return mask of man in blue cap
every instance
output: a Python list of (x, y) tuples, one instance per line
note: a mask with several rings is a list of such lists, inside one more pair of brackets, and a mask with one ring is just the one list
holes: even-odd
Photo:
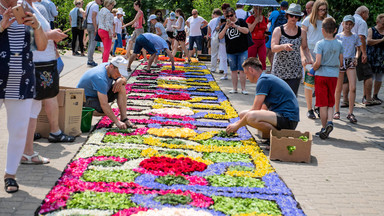
[(269, 31), (271, 34), (267, 43), (266, 42), (267, 52), (267, 56), (271, 65), (271, 69), (272, 67), (272, 66), (274, 54), (271, 50), (271, 42), (272, 34), (275, 28), (286, 23), (287, 22), (287, 18), (285, 16), (285, 10), (287, 10), (289, 6), (288, 2), (286, 1), (282, 1), (280, 5), (280, 11), (277, 10), (277, 9), (272, 12), (268, 19), (271, 24)]

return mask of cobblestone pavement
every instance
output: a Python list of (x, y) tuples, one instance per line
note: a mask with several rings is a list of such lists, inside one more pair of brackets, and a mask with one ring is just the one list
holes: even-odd
[[(312, 159), (310, 164), (281, 162), (273, 161), (272, 163), (280, 177), (284, 180), (293, 193), (307, 215), (383, 215), (384, 207), (384, 105), (365, 108), (362, 104), (356, 103), (355, 114), (359, 124), (351, 125), (345, 117), (347, 110), (342, 108), (341, 120), (335, 120), (335, 130), (330, 134), (330, 139), (324, 140), (314, 137), (312, 148)], [(35, 149), (42, 155), (51, 159), (51, 163), (46, 165), (20, 165), (17, 175), (20, 186), (20, 192), (13, 194), (4, 193), (4, 189), (0, 189), (0, 215), (32, 215), (46, 195), (60, 176), (65, 167), (75, 154), (89, 134), (84, 132), (74, 143), (48, 143), (46, 139), (42, 139), (35, 142)], [(66, 67), (61, 75), (60, 84), (65, 86), (75, 87), (82, 74), (87, 70), (86, 57), (75, 57), (67, 54), (62, 57)], [(298, 97), (300, 105), (301, 120), (297, 129), (301, 131), (309, 131), (313, 134), (320, 130), (320, 121), (306, 119), (306, 108), (303, 90), (301, 87)], [(255, 88), (254, 84), (247, 83), (247, 89), (250, 95), (232, 94), (227, 95), (235, 108), (239, 111), (249, 108), (253, 103)], [(6, 126), (6, 114), (4, 106), (0, 111), (0, 162), (0, 171), (5, 169), (6, 148), (8, 137)], [(221, 74), (214, 73), (215, 78), (226, 95), (232, 87), (231, 80), (220, 80)], [(356, 101), (360, 101), (362, 96), (362, 82), (357, 83), (357, 97)], [(101, 54), (95, 54), (96, 59), (101, 63)], [(100, 118), (94, 117), (93, 124)], [(251, 129), (252, 133), (256, 133), (255, 129)], [(4, 187), (2, 181), (0, 187)]]

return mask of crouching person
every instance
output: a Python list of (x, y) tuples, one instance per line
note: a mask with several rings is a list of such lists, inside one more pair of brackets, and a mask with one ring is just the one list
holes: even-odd
[[(253, 105), (250, 110), (243, 111), (239, 114), (240, 120), (230, 125), (226, 128), (226, 132), (229, 134), (236, 131), (242, 127), (248, 125), (268, 134), (272, 130), (291, 129), (295, 129), (299, 121), (299, 107), (298, 102), (294, 93), (287, 83), (274, 75), (263, 73), (262, 65), (257, 58), (252, 57), (245, 60), (242, 66), (247, 77), (251, 83), (256, 83), (256, 94)], [(262, 109), (263, 104), (265, 104), (268, 110)]]
[[(126, 111), (127, 105), (126, 88), (125, 90), (126, 78), (122, 77), (120, 73), (126, 71), (127, 65), (127, 60), (120, 56), (113, 58), (110, 63), (104, 63), (85, 72), (78, 83), (77, 88), (83, 88), (86, 98), (85, 107), (93, 107), (98, 113), (107, 115), (116, 125), (120, 129), (124, 129), (132, 127), (136, 127), (128, 120)], [(115, 116), (109, 103), (115, 100), (117, 98), (117, 103), (120, 110), (121, 118), (120, 120)]]

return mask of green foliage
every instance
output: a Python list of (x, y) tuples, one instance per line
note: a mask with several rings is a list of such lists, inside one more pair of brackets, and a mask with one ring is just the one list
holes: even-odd
[(230, 171), (254, 171), (254, 168), (253, 167), (241, 166), (231, 166), (227, 169)]
[(265, 183), (259, 179), (248, 177), (235, 177), (224, 175), (214, 175), (212, 176), (207, 176), (206, 178), (210, 183), (211, 186), (220, 187), (250, 187), (255, 188), (253, 187), (263, 188)]
[(95, 156), (111, 156), (127, 158), (132, 159), (136, 159), (141, 157), (141, 150), (137, 149), (133, 149), (117, 148), (103, 148), (99, 150), (98, 150)]
[(105, 160), (101, 161), (95, 160), (90, 164), (96, 166), (111, 167), (120, 166), (123, 165), (119, 162), (112, 160)]
[(140, 135), (125, 136), (117, 135), (119, 136), (106, 135), (103, 140), (102, 142), (107, 143), (132, 143), (139, 144), (143, 143), (143, 137)]
[(257, 213), (261, 214), (262, 213), (269, 215), (280, 215), (282, 214), (279, 209), (276, 203), (272, 201), (256, 199), (252, 199), (234, 198), (218, 196), (211, 196), (214, 201), (214, 205), (210, 207), (217, 211), (220, 211), (226, 214), (231, 215), (235, 215), (243, 213)]
[(154, 202), (155, 201), (159, 202), (164, 205), (165, 204), (176, 205), (180, 204), (184, 205), (192, 202), (193, 201), (191, 197), (190, 196), (178, 195), (169, 193), (165, 195), (160, 195), (154, 198)]
[(160, 153), (160, 155), (169, 155), (175, 157), (179, 156), (177, 155), (182, 155), (187, 156), (187, 154), (183, 152), (172, 150), (168, 150), (166, 151), (159, 151)]
[(156, 179), (155, 181), (159, 183), (164, 184), (169, 186), (173, 185), (178, 184), (186, 185), (190, 183), (189, 182), (185, 177), (181, 176), (165, 175), (167, 176), (161, 176), (157, 178)]
[(83, 175), (82, 177), (85, 181), (92, 182), (134, 182), (135, 178), (141, 174), (135, 172), (131, 170), (86, 170)]
[(243, 145), (240, 141), (230, 141), (216, 140), (211, 139), (207, 140), (203, 140), (199, 142), (203, 145), (207, 145), (224, 146), (228, 146), (239, 147)]
[(203, 155), (203, 159), (208, 160), (210, 160), (216, 163), (221, 162), (251, 162), (250, 156), (246, 154), (234, 153), (223, 153), (213, 152), (211, 153), (204, 153)]
[(82, 193), (76, 193), (71, 196), (66, 205), (68, 209), (74, 208), (83, 209), (103, 209), (107, 210), (111, 209), (114, 210), (127, 209), (132, 207), (136, 207), (136, 204), (131, 201), (130, 197), (132, 196), (131, 194), (109, 193), (98, 193), (86, 191)]

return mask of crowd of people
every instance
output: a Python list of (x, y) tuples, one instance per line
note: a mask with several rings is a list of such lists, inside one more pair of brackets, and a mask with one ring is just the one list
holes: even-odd
[[(364, 6), (358, 7), (354, 15), (346, 15), (339, 27), (328, 11), (329, 6), (326, 0), (308, 1), (304, 10), (297, 4), (282, 1), (279, 9), (275, 9), (265, 16), (265, 8), (254, 5), (250, 11), (245, 11), (241, 4), (233, 8), (226, 2), (219, 8), (213, 10), (211, 20), (206, 20), (200, 16), (197, 9), (188, 12), (177, 9), (164, 17), (160, 10), (153, 14), (144, 15), (140, 1), (135, 1), (133, 5), (136, 15), (130, 22), (124, 24), (125, 11), (121, 8), (115, 8), (116, 0), (95, 0), (88, 3), (84, 9), (83, 0), (74, 0), (74, 8), (68, 13), (72, 32), (72, 55), (87, 56), (87, 65), (93, 67), (83, 75), (77, 87), (85, 89), (86, 105), (95, 108), (97, 112), (110, 117), (120, 129), (135, 127), (123, 113), (120, 120), (116, 118), (108, 103), (117, 98), (119, 108), (125, 111), (126, 103), (125, 89), (126, 79), (123, 75), (132, 71), (130, 67), (133, 61), (141, 54), (148, 63), (146, 71), (150, 71), (153, 62), (157, 62), (158, 54), (165, 53), (169, 58), (175, 71), (174, 57), (180, 54), (190, 61), (193, 56), (201, 54), (207, 40), (211, 59), (211, 72), (215, 73), (218, 69), (223, 75), (220, 80), (228, 80), (230, 68), (232, 87), (231, 94), (241, 93), (247, 96), (246, 79), (256, 84), (256, 95), (253, 106), (248, 110), (240, 113), (240, 120), (228, 126), (227, 133), (235, 132), (242, 126), (249, 125), (264, 132), (283, 129), (295, 129), (299, 121), (299, 108), (297, 99), (300, 83), (304, 82), (304, 93), (308, 108), (307, 117), (311, 119), (321, 118), (322, 127), (316, 135), (325, 140), (333, 130), (333, 119), (341, 119), (340, 107), (348, 107), (347, 119), (352, 123), (358, 122), (353, 113), (356, 96), (356, 80), (363, 81), (364, 89), (363, 103), (367, 106), (377, 105), (383, 102), (378, 96), (382, 82), (384, 67), (384, 14), (377, 15), (375, 26), (369, 28), (366, 22), (369, 16), (369, 9)], [(60, 30), (54, 28), (54, 17), (58, 14), (55, 5), (49, 0), (25, 0), (21, 3), (32, 11), (26, 12), (22, 23), (17, 22), (12, 10), (17, 4), (17, 0), (0, 0), (0, 48), (6, 57), (0, 58), (2, 69), (0, 76), (0, 107), (4, 104), (7, 111), (9, 137), (6, 167), (4, 178), (6, 192), (13, 193), (19, 191), (15, 176), (19, 164), (42, 164), (49, 163), (49, 159), (41, 156), (33, 148), (33, 140), (41, 136), (35, 133), (37, 118), (43, 103), (51, 127), (48, 140), (52, 142), (73, 142), (76, 138), (65, 134), (59, 129), (57, 93), (37, 100), (36, 95), (35, 74), (46, 70), (57, 77), (62, 67), (55, 44), (68, 36)], [(94, 60), (95, 47), (100, 41), (103, 47), (102, 64), (98, 65)], [(125, 56), (116, 56), (116, 49), (125, 47), (127, 52)], [(146, 25), (152, 26), (152, 33), (144, 30)], [(131, 36), (126, 29), (130, 26), (133, 30)], [(271, 67), (267, 71), (267, 58)], [(186, 17), (185, 13), (191, 13), (191, 17)], [(237, 90), (240, 79), (240, 91)], [(314, 107), (313, 102), (314, 95), (316, 100)], [(147, 60), (147, 53), (151, 56)]]

